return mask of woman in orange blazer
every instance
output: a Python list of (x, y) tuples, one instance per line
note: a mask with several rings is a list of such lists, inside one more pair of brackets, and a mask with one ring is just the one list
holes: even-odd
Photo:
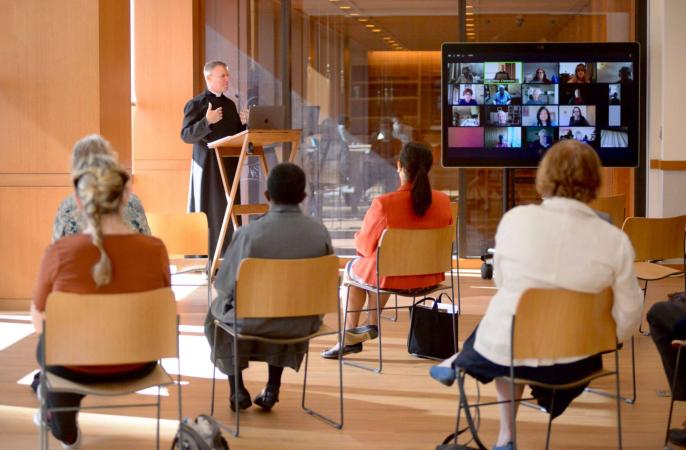
[[(445, 227), (453, 222), (448, 196), (431, 188), (428, 175), (433, 163), (433, 158), (430, 148), (423, 143), (409, 142), (400, 153), (396, 168), (402, 184), (397, 191), (375, 198), (365, 216), (360, 230), (355, 234), (355, 241), (358, 257), (349, 262), (346, 268), (346, 277), (343, 284), (349, 288), (349, 310), (361, 310), (368, 298), (368, 325), (358, 327), (360, 312), (348, 312), (348, 322), (351, 328), (347, 330), (343, 354), (361, 352), (363, 340), (372, 339), (378, 336), (377, 316), (375, 312), (377, 303), (374, 289), (376, 285), (376, 258), (378, 243), (384, 230), (388, 228), (425, 229)], [(444, 281), (444, 273), (439, 273), (430, 275), (381, 277), (380, 288), (398, 290), (407, 295), (430, 286), (436, 285)], [(337, 358), (340, 348), (338, 344), (322, 353), (323, 358)], [(390, 295), (386, 294), (380, 297), (381, 307), (385, 306)], [(370, 288), (365, 289), (349, 284), (349, 279)]]

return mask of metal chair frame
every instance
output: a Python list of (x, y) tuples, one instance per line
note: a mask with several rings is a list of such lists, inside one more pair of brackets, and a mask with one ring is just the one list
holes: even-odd
[[(221, 329), (233, 337), (233, 359), (234, 375), (239, 373), (239, 363), (238, 340), (254, 340), (271, 343), (282, 344), (289, 344), (307, 342), (307, 347), (304, 353), (305, 360), (301, 406), (304, 412), (320, 420), (337, 429), (342, 429), (344, 420), (343, 395), (343, 379), (342, 360), (340, 354), (338, 359), (339, 363), (339, 422), (309, 408), (306, 404), (307, 381), (309, 352), (309, 341), (316, 337), (336, 334), (340, 343), (342, 341), (340, 308), (337, 307), (337, 331), (323, 325), (320, 329), (313, 333), (304, 337), (277, 339), (239, 333), (235, 324), (229, 325), (218, 320), (214, 320), (215, 331), (212, 349), (213, 358), (212, 362), (213, 366), (211, 390), (211, 396), (210, 415), (214, 416), (215, 403), (217, 331)], [(240, 427), (240, 410), (238, 396), (234, 397), (235, 418), (234, 429), (219, 421), (220, 427), (228, 431), (235, 437), (239, 437)], [(235, 377), (234, 393), (239, 391), (238, 377)], [(239, 277), (237, 277), (235, 292), (238, 292)], [(236, 305), (236, 319), (240, 318), (238, 309)], [(335, 294), (338, 298), (338, 288)], [(282, 260), (291, 262), (294, 260)]]
[[(448, 286), (442, 285), (430, 287), (423, 291), (419, 291), (413, 295), (412, 306), (396, 306), (389, 308), (382, 308), (380, 304), (380, 294), (394, 294), (396, 297), (396, 303), (399, 291), (379, 288), (382, 271), (380, 258), (381, 250), (385, 234), (388, 232), (388, 228), (382, 235), (377, 246), (376, 259), (376, 277), (377, 283), (371, 290), (369, 286), (350, 281), (350, 285), (358, 287), (367, 291), (376, 292), (377, 303), (376, 308), (365, 308), (354, 310), (348, 310), (349, 294), (349, 288), (346, 292), (345, 309), (343, 323), (343, 330), (347, 330), (347, 316), (349, 312), (367, 312), (375, 310), (377, 315), (378, 331), (378, 366), (374, 367), (345, 358), (343, 358), (343, 363), (349, 365), (376, 373), (381, 373), (383, 368), (382, 349), (382, 337), (381, 322), (383, 309), (395, 309), (397, 318), (397, 309), (409, 309), (414, 307), (417, 297), (424, 297), (434, 292), (448, 289)], [(452, 311), (455, 313), (455, 290), (454, 275), (452, 267), (452, 260), (453, 252), (451, 249), (450, 256), (450, 298)], [(457, 338), (457, 327), (453, 320), (453, 338), (454, 350), (456, 353), (459, 349)], [(458, 270), (458, 305), (457, 314), (461, 314), (460, 305), (459, 274)], [(403, 230), (406, 231), (426, 231), (424, 230)], [(339, 341), (341, 346), (344, 345), (344, 341)], [(455, 235), (457, 235), (457, 227), (455, 226)], [(455, 244), (453, 248), (457, 248)]]
[[(160, 423), (161, 387), (175, 382), (171, 379), (163, 384), (137, 386), (135, 390), (126, 389), (115, 392), (99, 393), (97, 389), (90, 385), (82, 385), (82, 389), (65, 391), (84, 395), (107, 396), (121, 396), (135, 393), (138, 389), (157, 386), (157, 395), (156, 402), (152, 403), (118, 404), (112, 404), (96, 406), (61, 407), (47, 408), (45, 392), (50, 389), (49, 382), (50, 377), (58, 380), (62, 378), (46, 372), (46, 356), (48, 352), (47, 347), (49, 343), (46, 339), (46, 330), (50, 324), (47, 315), (43, 321), (43, 331), (40, 337), (43, 348), (42, 356), (40, 362), (41, 372), (39, 389), (41, 393), (40, 420), (40, 449), (49, 449), (49, 433), (47, 423), (48, 412), (62, 412), (88, 410), (95, 410), (119, 408), (149, 407), (156, 407), (156, 450), (160, 449)], [(176, 345), (177, 375), (176, 380), (178, 399), (178, 418), (180, 423), (182, 418), (182, 396), (181, 373), (179, 350), (179, 316), (176, 315)], [(116, 384), (129, 385), (133, 380), (118, 382), (106, 382), (110, 384)], [(158, 360), (158, 365), (161, 369), (161, 360)], [(178, 433), (182, 433), (180, 427)], [(82, 343), (83, 346), (89, 343)], [(81, 383), (73, 383), (78, 385)]]
[[(574, 387), (602, 377), (615, 375), (615, 386), (616, 394), (613, 396), (616, 400), (618, 444), (620, 450), (622, 449), (621, 412), (621, 398), (619, 394), (619, 359), (618, 355), (619, 347), (618, 342), (614, 349), (610, 350), (614, 355), (615, 370), (611, 371), (601, 370), (575, 382), (559, 385), (536, 382), (529, 380), (516, 378), (514, 373), (515, 349), (515, 334), (516, 314), (512, 317), (511, 330), (510, 375), (506, 378), (510, 383), (511, 396), (513, 400), (482, 402), (474, 404), (469, 404), (464, 390), (464, 383), (467, 373), (462, 369), (457, 370), (457, 382), (459, 393), (459, 398), (454, 441), (455, 445), (460, 431), (460, 418), (462, 409), (465, 409), (465, 416), (470, 429), (476, 430), (473, 419), (470, 412), (470, 408), (476, 408), (507, 403), (511, 405), (513, 449), (517, 450), (515, 404), (533, 400), (533, 397), (525, 398), (515, 398), (515, 385), (533, 384), (553, 390), (553, 396), (550, 409), (554, 409), (555, 389)], [(549, 448), (552, 428), (552, 414), (549, 414), (546, 438), (546, 450)], [(486, 448), (477, 435), (473, 433), (473, 438), (481, 450)], [(524, 359), (527, 355), (518, 355)]]

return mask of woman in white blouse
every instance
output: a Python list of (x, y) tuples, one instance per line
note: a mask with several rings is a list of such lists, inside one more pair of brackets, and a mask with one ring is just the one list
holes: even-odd
[[(620, 230), (599, 217), (588, 205), (595, 198), (601, 182), (600, 161), (594, 150), (586, 144), (572, 140), (563, 140), (552, 146), (540, 163), (536, 179), (536, 189), (543, 198), (542, 204), (516, 207), (503, 216), (496, 233), (495, 280), (498, 290), (479, 325), (465, 343), (460, 353), (431, 370), (432, 376), (447, 385), (454, 381), (454, 367), (459, 367), (485, 384), (494, 379), (499, 402), (511, 400), (509, 382), (498, 377), (509, 376), (511, 320), (521, 295), (527, 288), (560, 288), (585, 292), (598, 292), (610, 285), (614, 293), (613, 316), (615, 320), (617, 337), (620, 342), (630, 337), (639, 325), (642, 308), (642, 296), (633, 270), (634, 252), (628, 237)], [(515, 376), (545, 382), (563, 382), (577, 380), (603, 366), (600, 354), (561, 360), (515, 360)], [(494, 450), (512, 449), (511, 406), (507, 402), (499, 405), (500, 431)], [(558, 416), (585, 387), (555, 392), (553, 417)], [(551, 391), (533, 387), (532, 393), (542, 407), (550, 408)], [(523, 386), (515, 391), (516, 398), (521, 397)]]

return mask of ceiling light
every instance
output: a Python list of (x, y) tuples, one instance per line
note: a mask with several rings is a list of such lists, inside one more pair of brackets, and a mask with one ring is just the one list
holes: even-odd
[(373, 28), (376, 26), (372, 24), (366, 24), (365, 27), (369, 28)]
[(360, 22), (366, 22), (370, 19), (364, 18), (358, 18), (357, 20)]
[(351, 6), (345, 5), (341, 6), (339, 6), (339, 9), (343, 10), (347, 10), (351, 9)]
[(373, 31), (372, 32), (378, 33), (381, 32), (381, 29), (375, 28), (371, 30)]
[(384, 37), (383, 38), (383, 39), (388, 41), (392, 40), (392, 38), (387, 36), (386, 36)]
[(359, 13), (353, 12), (348, 15), (352, 17), (359, 16)]

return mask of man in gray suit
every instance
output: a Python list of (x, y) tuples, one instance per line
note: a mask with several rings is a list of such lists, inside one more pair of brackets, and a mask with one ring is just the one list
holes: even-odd
[[(274, 167), (269, 173), (265, 195), (270, 203), (270, 210), (257, 221), (238, 229), (224, 255), (224, 259), (214, 285), (218, 293), (205, 319), (205, 335), (212, 346), (215, 329), (212, 320), (217, 319), (230, 325), (235, 324), (239, 332), (248, 334), (279, 338), (301, 337), (310, 334), (321, 326), (322, 317), (313, 316), (273, 319), (235, 319), (234, 306), (234, 293), (236, 277), (241, 260), (248, 257), (282, 259), (293, 259), (317, 257), (333, 253), (332, 243), (327, 230), (322, 223), (303, 214), (299, 207), (305, 196), (306, 177), (301, 168), (291, 163), (282, 163)], [(285, 366), (298, 371), (307, 347), (307, 343), (284, 345), (238, 340), (239, 367), (241, 371), (248, 366), (249, 360), (268, 362), (269, 374), (267, 385), (253, 401), (268, 412), (278, 400), (282, 372)], [(231, 410), (235, 409), (234, 399), (237, 394), (240, 409), (246, 409), (252, 405), (250, 395), (243, 383), (241, 373), (233, 374), (233, 338), (225, 332), (218, 331), (216, 354), (218, 368), (229, 377)], [(234, 392), (236, 377), (238, 378), (238, 392)]]

